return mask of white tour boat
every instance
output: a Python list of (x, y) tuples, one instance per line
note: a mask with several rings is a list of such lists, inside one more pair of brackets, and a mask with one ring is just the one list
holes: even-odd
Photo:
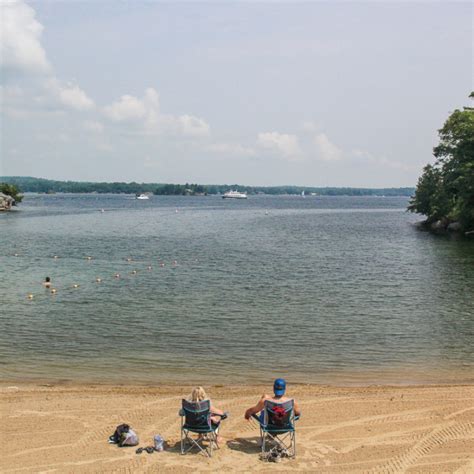
[(243, 192), (239, 192), (235, 190), (231, 190), (229, 191), (228, 191), (222, 195), (222, 198), (226, 198), (243, 199), (247, 199), (247, 193)]
[(137, 200), (149, 200), (149, 196), (145, 194), (137, 194), (136, 197)]

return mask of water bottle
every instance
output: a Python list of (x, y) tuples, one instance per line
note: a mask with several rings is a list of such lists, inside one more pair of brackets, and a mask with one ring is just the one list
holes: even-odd
[(164, 439), (159, 435), (155, 435), (154, 438), (154, 447), (157, 452), (160, 452), (164, 450)]

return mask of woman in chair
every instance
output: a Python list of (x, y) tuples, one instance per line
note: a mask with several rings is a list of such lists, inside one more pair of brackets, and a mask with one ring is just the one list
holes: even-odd
[[(226, 418), (227, 414), (223, 411), (213, 406), (212, 402), (206, 393), (203, 387), (199, 386), (193, 389), (188, 399), (189, 402), (200, 402), (205, 400), (209, 400), (210, 404), (211, 419), (211, 423), (217, 434), (221, 420)], [(221, 436), (217, 436), (217, 443), (219, 444), (222, 440)]]

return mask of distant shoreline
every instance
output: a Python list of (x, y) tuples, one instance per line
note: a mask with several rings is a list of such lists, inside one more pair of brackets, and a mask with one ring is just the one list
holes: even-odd
[(210, 195), (220, 195), (232, 189), (252, 195), (298, 195), (302, 197), (321, 196), (381, 196), (389, 197), (402, 196), (409, 197), (413, 195), (415, 187), (383, 188), (333, 187), (298, 186), (292, 185), (270, 186), (249, 186), (237, 184), (189, 184), (120, 182), (93, 182), (71, 181), (58, 181), (32, 177), (2, 176), (0, 182), (16, 185), (23, 192), (30, 192), (50, 194), (61, 193), (86, 193), (109, 194), (137, 194), (146, 193), (158, 195), (191, 195), (195, 196)]

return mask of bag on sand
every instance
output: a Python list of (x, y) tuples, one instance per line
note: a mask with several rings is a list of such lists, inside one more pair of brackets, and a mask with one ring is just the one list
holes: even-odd
[(119, 443), (118, 443), (120, 447), (131, 446), (135, 446), (139, 444), (139, 440), (137, 435), (130, 427), (128, 431), (129, 432), (126, 432), (122, 433)]
[(139, 444), (139, 440), (137, 434), (132, 430), (128, 424), (120, 424), (116, 429), (113, 435), (109, 437), (109, 443), (117, 444), (121, 447), (126, 446), (135, 446)]

